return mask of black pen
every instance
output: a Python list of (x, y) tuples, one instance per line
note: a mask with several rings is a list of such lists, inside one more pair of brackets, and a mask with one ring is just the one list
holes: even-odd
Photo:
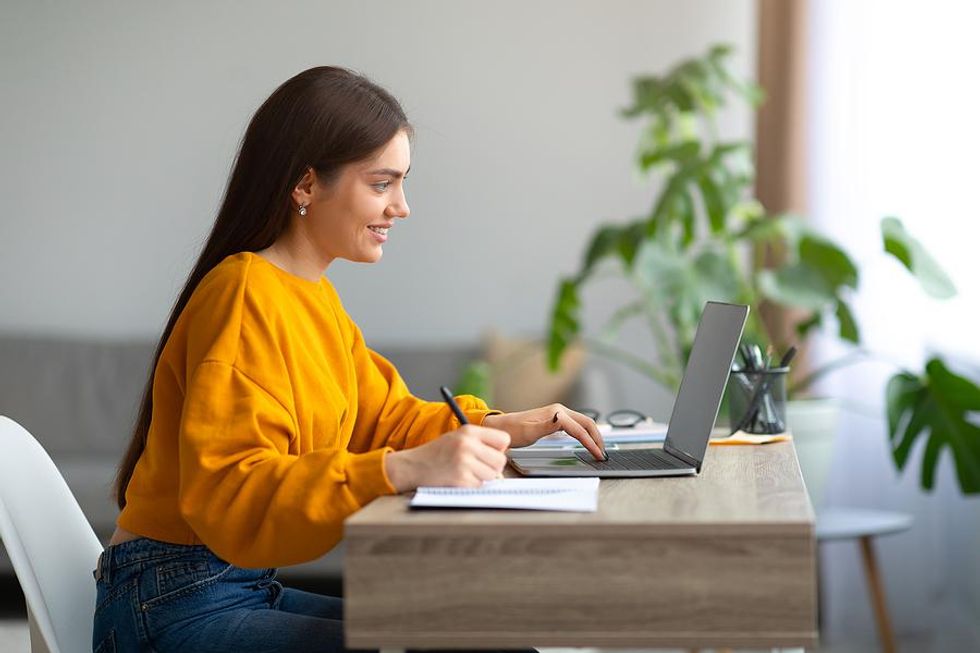
[[(462, 426), (470, 423), (456, 402), (450, 390), (445, 386), (441, 386), (440, 391), (445, 401), (449, 406), (461, 424)], [(497, 478), (503, 478), (503, 474), (498, 474)]]
[(445, 386), (441, 386), (440, 391), (444, 399), (451, 409), (461, 424), (461, 425), (465, 425), (469, 423), (468, 420), (456, 402), (450, 390)]

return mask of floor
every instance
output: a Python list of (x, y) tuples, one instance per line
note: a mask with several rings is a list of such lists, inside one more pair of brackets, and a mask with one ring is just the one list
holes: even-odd
[(29, 650), (29, 639), (26, 621), (4, 618), (0, 620), (0, 651), (7, 653), (27, 653)]

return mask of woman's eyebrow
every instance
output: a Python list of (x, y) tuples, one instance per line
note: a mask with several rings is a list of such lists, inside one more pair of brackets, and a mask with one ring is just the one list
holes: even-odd
[[(377, 175), (386, 175), (391, 176), (395, 178), (401, 178), (404, 174), (400, 171), (395, 169), (389, 168), (380, 168), (382, 169), (371, 170), (366, 174)], [(410, 165), (406, 171), (405, 170), (404, 176), (408, 176), (407, 175), (411, 168)]]

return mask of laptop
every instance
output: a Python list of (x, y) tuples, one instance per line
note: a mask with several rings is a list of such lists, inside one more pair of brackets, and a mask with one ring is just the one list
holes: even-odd
[(516, 471), (525, 476), (642, 477), (692, 475), (699, 473), (749, 311), (748, 306), (708, 301), (703, 309), (690, 355), (672, 411), (663, 447), (607, 450), (609, 461), (597, 461), (585, 449), (561, 450), (512, 449), (508, 453), (509, 462)]

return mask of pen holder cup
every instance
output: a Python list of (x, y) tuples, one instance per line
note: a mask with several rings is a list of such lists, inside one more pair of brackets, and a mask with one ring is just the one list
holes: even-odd
[(789, 367), (753, 371), (741, 370), (731, 372), (728, 385), (729, 411), (732, 429), (755, 434), (770, 434), (781, 433), (786, 430), (786, 385)]

